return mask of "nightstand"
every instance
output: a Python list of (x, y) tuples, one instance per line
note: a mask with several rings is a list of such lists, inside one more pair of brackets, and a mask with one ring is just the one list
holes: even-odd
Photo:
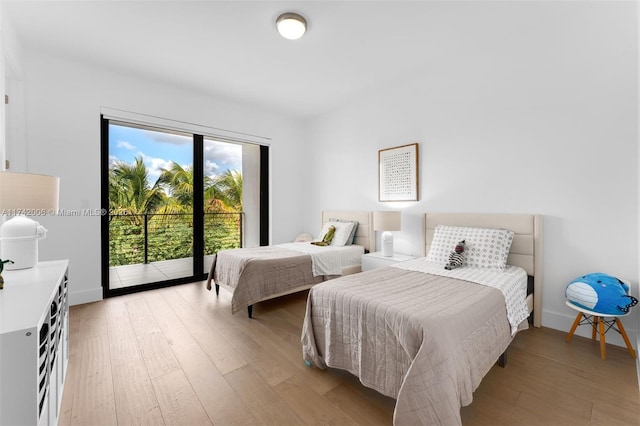
[(375, 252), (362, 255), (361, 262), (362, 271), (371, 270), (387, 266), (397, 263), (415, 259), (416, 257), (397, 253), (390, 257), (384, 257), (381, 252)]

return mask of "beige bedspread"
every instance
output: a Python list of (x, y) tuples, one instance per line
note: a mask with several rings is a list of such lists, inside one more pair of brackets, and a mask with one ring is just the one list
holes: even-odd
[(325, 280), (323, 276), (314, 277), (312, 271), (312, 263), (310, 255), (276, 246), (263, 246), (261, 247), (226, 250), (218, 252), (214, 259), (207, 282), (207, 288), (211, 290), (211, 281), (228, 289), (233, 292), (231, 305), (233, 313), (268, 297), (279, 294), (300, 286), (316, 284)]
[(397, 400), (394, 415), (394, 425), (461, 425), (460, 408), (471, 403), (472, 393), (512, 340), (503, 294), (497, 289), (461, 280), (391, 267), (387, 267), (335, 279), (313, 287), (309, 294), (301, 339), (304, 359), (323, 369), (330, 367), (347, 370), (358, 377), (363, 384)]

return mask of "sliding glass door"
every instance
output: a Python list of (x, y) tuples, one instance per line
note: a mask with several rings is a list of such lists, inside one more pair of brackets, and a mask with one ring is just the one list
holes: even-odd
[[(261, 195), (260, 180), (268, 180), (260, 160), (262, 150), (258, 146), (199, 135), (110, 120), (102, 118), (102, 205), (109, 213), (102, 218), (103, 274), (104, 297), (205, 279), (211, 265), (213, 257), (219, 250), (243, 247), (247, 241), (256, 246), (262, 228), (268, 225), (267, 217), (261, 214), (261, 204), (269, 201)], [(245, 222), (248, 215), (249, 228)]]
[(208, 273), (215, 254), (220, 250), (241, 247), (243, 240), (243, 171), (242, 166), (243, 146), (211, 138), (203, 138), (203, 167), (204, 183), (203, 188), (204, 210), (204, 243), (205, 255), (203, 272)]

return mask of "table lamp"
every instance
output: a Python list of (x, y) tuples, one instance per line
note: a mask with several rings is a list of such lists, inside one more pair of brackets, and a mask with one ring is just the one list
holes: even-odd
[(401, 212), (397, 211), (377, 211), (373, 213), (373, 226), (375, 231), (383, 231), (381, 235), (382, 255), (385, 257), (393, 257), (393, 236), (390, 231), (401, 231)]
[(46, 237), (46, 229), (37, 222), (25, 216), (30, 215), (37, 215), (56, 214), (58, 209), (59, 189), (59, 177), (27, 173), (7, 172), (0, 172), (0, 214), (14, 217), (3, 224), (0, 228), (0, 258), (13, 261), (5, 264), (4, 269), (9, 270), (30, 268), (36, 265), (38, 261), (38, 240)]

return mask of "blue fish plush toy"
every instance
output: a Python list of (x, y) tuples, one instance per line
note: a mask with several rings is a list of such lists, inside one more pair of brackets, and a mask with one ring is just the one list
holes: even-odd
[(567, 286), (565, 292), (566, 299), (573, 304), (592, 311), (604, 314), (622, 315), (629, 312), (629, 309), (638, 303), (638, 299), (629, 295), (629, 285), (614, 276), (602, 273), (592, 273), (575, 278)]

